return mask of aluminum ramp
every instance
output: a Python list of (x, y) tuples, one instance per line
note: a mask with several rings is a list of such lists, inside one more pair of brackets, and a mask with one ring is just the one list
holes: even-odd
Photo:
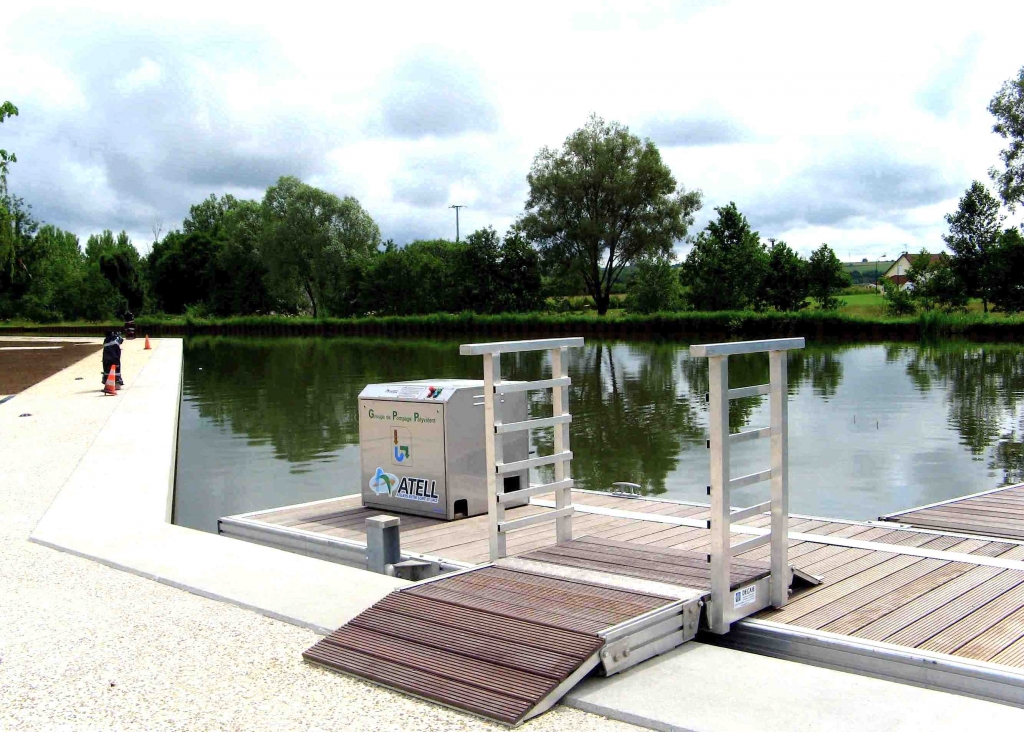
[[(589, 673), (613, 674), (684, 643), (697, 634), (702, 607), (710, 595), (709, 564), (703, 554), (583, 537), (572, 542), (426, 581), (393, 593), (303, 653), (305, 660), (412, 695), (513, 726), (546, 711)], [(739, 562), (733, 566), (732, 585), (740, 590), (771, 578), (768, 563)]]
[[(685, 603), (677, 599), (554, 578), (534, 573), (487, 566), (419, 584), (393, 593), (303, 653), (306, 660), (425, 699), (513, 726), (547, 710), (600, 664), (606, 634), (639, 619), (643, 629), (654, 628), (661, 636), (678, 634), (669, 647), (682, 643)], [(690, 637), (696, 632), (700, 594), (690, 599)]]

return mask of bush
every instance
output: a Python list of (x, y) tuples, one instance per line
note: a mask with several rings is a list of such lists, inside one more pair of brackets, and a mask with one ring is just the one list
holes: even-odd
[(683, 294), (677, 271), (666, 257), (644, 258), (637, 262), (628, 286), (624, 306), (628, 313), (647, 314), (657, 312), (675, 312), (683, 309)]
[(884, 309), (886, 314), (890, 316), (902, 316), (914, 314), (916, 308), (911, 293), (888, 280), (883, 280), (883, 284), (884, 292), (883, 296), (885, 301)]

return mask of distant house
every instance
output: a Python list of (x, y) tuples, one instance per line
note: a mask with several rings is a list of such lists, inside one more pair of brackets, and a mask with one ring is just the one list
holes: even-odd
[[(896, 261), (892, 263), (886, 271), (881, 275), (881, 279), (885, 279), (891, 281), (902, 290), (906, 290), (910, 285), (907, 274), (913, 264), (921, 254), (912, 254), (904, 252)], [(928, 254), (924, 256), (930, 257), (931, 263), (938, 261), (940, 256), (939, 254)]]

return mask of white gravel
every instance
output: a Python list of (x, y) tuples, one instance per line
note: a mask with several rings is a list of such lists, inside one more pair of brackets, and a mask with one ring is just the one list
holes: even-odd
[[(99, 398), (99, 355), (94, 355), (0, 405), (0, 730), (323, 730), (445, 730), (502, 729), (483, 721), (305, 664), (299, 654), (318, 639), (312, 632), (28, 542), (27, 537), (117, 403), (115, 398)], [(635, 727), (560, 706), (521, 729), (530, 730), (631, 730)], [(124, 373), (127, 389), (146, 360), (141, 340), (126, 343)]]

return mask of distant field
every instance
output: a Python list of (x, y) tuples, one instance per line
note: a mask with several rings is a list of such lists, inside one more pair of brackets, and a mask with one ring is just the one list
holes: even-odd
[(869, 273), (873, 275), (877, 269), (879, 275), (883, 274), (894, 261), (888, 261), (870, 262), (864, 263), (860, 262), (854, 263), (843, 263), (843, 266), (847, 273), (859, 272), (863, 275)]

